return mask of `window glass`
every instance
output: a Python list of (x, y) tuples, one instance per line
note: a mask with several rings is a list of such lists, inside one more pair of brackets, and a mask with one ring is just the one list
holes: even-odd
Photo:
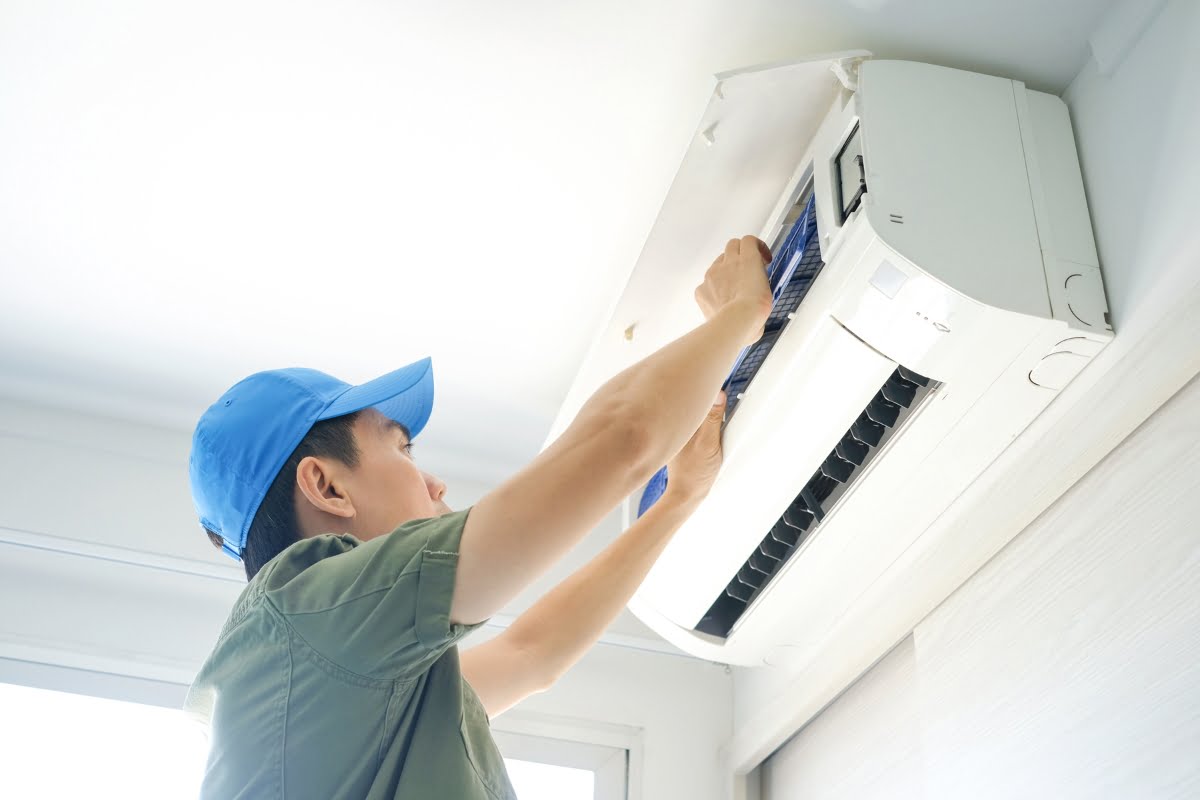
[(208, 745), (202, 729), (179, 710), (0, 683), (0, 749), (5, 767), (0, 772), (0, 797), (84, 797), (109, 796), (116, 790), (124, 800), (153, 800), (194, 799), (199, 791)]
[[(123, 800), (191, 800), (198, 795), (208, 746), (202, 728), (176, 709), (0, 683), (0, 748), (5, 766), (0, 772), (0, 797), (90, 797), (118, 790)], [(523, 800), (596, 800), (596, 771), (514, 758), (504, 759), (517, 795)]]
[(589, 770), (515, 759), (505, 759), (510, 778), (517, 795), (522, 800), (594, 800), (594, 791), (595, 774)]

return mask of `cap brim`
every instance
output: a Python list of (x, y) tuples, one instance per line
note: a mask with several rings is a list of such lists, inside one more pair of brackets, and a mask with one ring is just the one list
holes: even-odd
[(334, 400), (317, 419), (322, 420), (345, 415), (367, 408), (375, 408), (391, 419), (404, 425), (414, 438), (424, 427), (432, 411), (434, 389), (431, 358), (425, 358), (368, 382), (348, 389)]

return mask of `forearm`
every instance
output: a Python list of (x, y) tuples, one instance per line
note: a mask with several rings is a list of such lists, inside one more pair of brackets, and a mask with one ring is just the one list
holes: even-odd
[(751, 340), (769, 315), (771, 298), (762, 266), (769, 253), (739, 250), (740, 246), (766, 248), (754, 236), (728, 242), (725, 253), (710, 268), (696, 294), (707, 322), (611, 379), (591, 396), (567, 429), (526, 468), (483, 497), (474, 507), (463, 530), (451, 620), (471, 624), (491, 616), (573, 547), (617, 505), (679, 451), (704, 419), (741, 347)]
[(586, 565), (575, 572), (515, 620), (509, 630), (513, 638), (531, 651), (539, 668), (546, 669), (545, 684), (553, 683), (589, 650), (629, 601), (671, 538), (692, 512), (696, 501), (668, 492), (626, 531)]
[[(681, 449), (706, 415), (744, 344), (762, 323), (761, 309), (743, 305), (729, 305), (705, 323), (617, 375), (601, 387), (581, 410), (577, 419), (585, 421), (591, 415), (603, 415), (615, 406), (625, 414), (635, 416), (642, 426), (639, 432), (645, 463), (651, 473)], [(637, 486), (650, 476), (648, 474), (633, 476)]]

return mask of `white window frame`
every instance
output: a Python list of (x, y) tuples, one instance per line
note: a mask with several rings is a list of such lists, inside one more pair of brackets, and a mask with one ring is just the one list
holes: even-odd
[(188, 690), (188, 685), (171, 681), (161, 681), (121, 672), (111, 672), (83, 667), (0, 656), (0, 682), (36, 688), (181, 710)]
[(643, 738), (641, 729), (623, 725), (515, 710), (500, 715), (492, 724), (492, 733), (503, 757), (586, 770), (596, 773), (594, 800), (642, 800), (643, 762)]
[[(492, 721), (492, 733), (502, 754), (510, 758), (588, 770), (596, 773), (595, 800), (643, 800), (643, 730), (637, 727), (512, 709)], [(169, 681), (155, 680), (121, 671), (108, 671), (39, 660), (0, 656), (0, 682), (178, 709), (182, 707), (188, 685)]]

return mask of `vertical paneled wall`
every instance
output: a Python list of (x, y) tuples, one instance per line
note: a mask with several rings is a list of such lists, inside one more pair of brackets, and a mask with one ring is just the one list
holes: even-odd
[(1200, 798), (1200, 378), (1191, 383), (917, 627), (912, 634), (763, 765), (764, 799), (890, 798)]

